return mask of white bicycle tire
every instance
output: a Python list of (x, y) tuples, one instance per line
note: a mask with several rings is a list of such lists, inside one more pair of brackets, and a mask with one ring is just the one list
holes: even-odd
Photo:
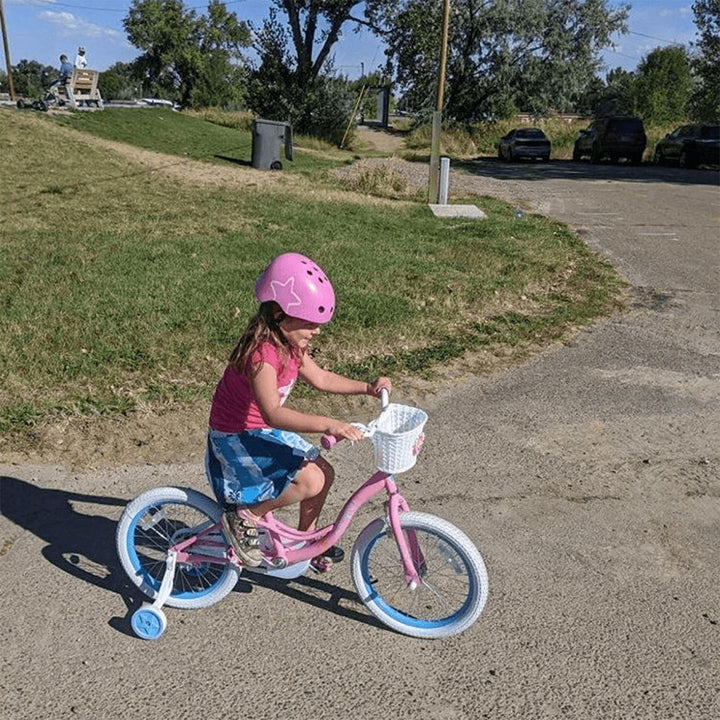
[[(142, 565), (136, 553), (133, 539), (135, 528), (141, 515), (152, 507), (164, 504), (184, 505), (205, 515), (214, 522), (218, 522), (222, 513), (221, 508), (206, 495), (191, 489), (175, 487), (161, 487), (152, 489), (138, 496), (127, 505), (119, 521), (116, 534), (116, 543), (119, 559), (128, 577), (139, 590), (153, 600), (158, 594), (159, 584), (143, 572)], [(171, 594), (165, 603), (166, 606), (188, 609), (204, 608), (215, 604), (233, 590), (240, 574), (240, 569), (234, 565), (225, 564), (211, 587), (201, 592), (178, 597)]]

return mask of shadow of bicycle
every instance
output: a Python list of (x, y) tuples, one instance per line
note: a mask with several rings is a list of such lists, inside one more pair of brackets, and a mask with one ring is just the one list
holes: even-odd
[[(275, 578), (245, 569), (235, 590), (249, 592), (253, 585), (270, 589), (291, 598), (348, 619), (391, 632), (395, 632), (368, 613), (356, 592), (346, 590), (319, 579), (318, 576), (307, 575), (291, 580), (286, 580)], [(339, 566), (330, 572), (343, 572)], [(346, 605), (354, 605), (356, 609)]]
[[(43, 557), (53, 565), (74, 577), (120, 596), (127, 607), (127, 615), (111, 618), (108, 623), (118, 631), (134, 637), (129, 621), (132, 614), (147, 600), (130, 581), (119, 562), (115, 547), (116, 521), (103, 515), (82, 512), (75, 506), (84, 505), (114, 507), (124, 507), (129, 501), (119, 498), (42, 488), (16, 477), (0, 475), (0, 508), (5, 518), (47, 543), (42, 550)], [(303, 577), (290, 581), (275, 579), (245, 570), (233, 592), (250, 593), (255, 586), (267, 588), (336, 615), (377, 627), (385, 626), (362, 610), (363, 606), (356, 594), (315, 578)], [(359, 611), (344, 607), (343, 603), (356, 604)]]

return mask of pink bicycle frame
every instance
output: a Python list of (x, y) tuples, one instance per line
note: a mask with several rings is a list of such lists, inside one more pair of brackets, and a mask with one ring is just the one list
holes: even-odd
[[(272, 546), (271, 550), (263, 550), (270, 561), (281, 560), (281, 566), (291, 565), (318, 556), (335, 544), (346, 531), (354, 515), (361, 506), (384, 489), (388, 495), (386, 505), (387, 515), (403, 564), (406, 583), (413, 588), (421, 582), (418, 571), (422, 566), (423, 559), (413, 533), (409, 531), (407, 539), (401, 528), (400, 514), (409, 511), (408, 503), (399, 492), (392, 476), (379, 471), (374, 474), (354, 493), (341, 510), (335, 522), (311, 532), (303, 532), (289, 527), (268, 513), (257, 522), (258, 529), (264, 531)], [(195, 536), (175, 545), (171, 549), (177, 556), (177, 562), (218, 562), (218, 555), (212, 550), (225, 548), (224, 541), (213, 540), (210, 536), (218, 532), (218, 525), (213, 525)], [(304, 542), (304, 546), (293, 549), (292, 544)], [(197, 543), (197, 548), (191, 547)]]

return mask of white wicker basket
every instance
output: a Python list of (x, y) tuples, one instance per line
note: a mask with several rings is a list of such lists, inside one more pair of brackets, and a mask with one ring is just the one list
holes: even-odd
[(369, 435), (373, 443), (376, 468), (381, 471), (390, 474), (397, 474), (408, 470), (415, 465), (424, 440), (423, 428), (428, 418), (428, 414), (418, 408), (391, 403), (386, 407), (378, 418), (369, 425)]

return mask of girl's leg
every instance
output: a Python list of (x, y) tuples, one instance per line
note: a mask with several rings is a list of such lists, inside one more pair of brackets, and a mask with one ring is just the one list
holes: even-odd
[(301, 501), (300, 505), (298, 529), (302, 531), (314, 529), (331, 486), (334, 480), (334, 469), (327, 461), (322, 458), (318, 458), (314, 463), (320, 472), (320, 477), (316, 478), (320, 483), (319, 492)]
[(296, 503), (300, 503), (300, 512), (298, 529), (302, 531), (314, 528), (334, 478), (334, 471), (331, 465), (321, 457), (316, 460), (304, 464), (298, 472), (295, 478), (280, 496), (248, 507), (254, 515), (259, 516)]

